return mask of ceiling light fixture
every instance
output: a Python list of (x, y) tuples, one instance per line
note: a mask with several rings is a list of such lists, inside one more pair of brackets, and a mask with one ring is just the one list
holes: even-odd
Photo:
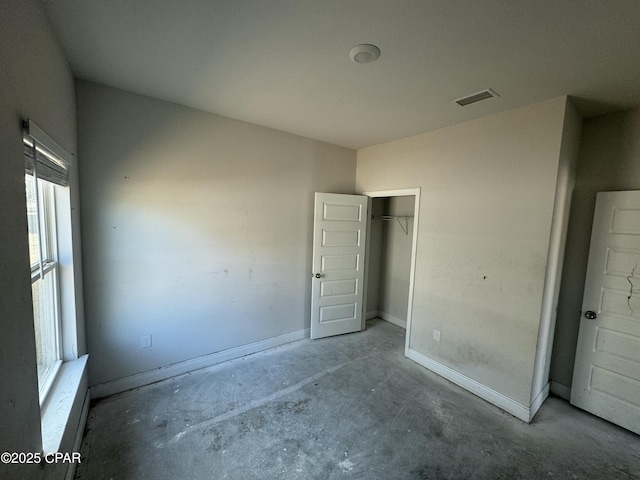
[(350, 59), (357, 63), (362, 64), (369, 63), (373, 62), (378, 59), (380, 55), (380, 51), (378, 47), (374, 45), (370, 44), (359, 44), (354, 47), (350, 50), (349, 55)]

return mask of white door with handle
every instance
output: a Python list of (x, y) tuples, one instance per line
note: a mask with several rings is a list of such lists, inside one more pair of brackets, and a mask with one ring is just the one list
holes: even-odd
[(311, 338), (319, 338), (353, 332), (362, 330), (364, 295), (364, 274), (366, 241), (368, 218), (368, 196), (315, 193), (315, 214), (313, 244), (311, 318)]
[(602, 192), (597, 196), (582, 309), (582, 313), (571, 394), (571, 403), (598, 416), (608, 420), (640, 435), (640, 191)]

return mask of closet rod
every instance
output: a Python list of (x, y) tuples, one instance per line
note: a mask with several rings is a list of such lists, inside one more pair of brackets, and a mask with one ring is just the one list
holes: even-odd
[[(408, 235), (408, 220), (415, 218), (412, 216), (403, 216), (385, 215), (380, 216), (373, 216), (372, 219), (374, 220), (391, 221), (396, 220), (406, 235)], [(404, 220), (404, 226), (401, 221)]]

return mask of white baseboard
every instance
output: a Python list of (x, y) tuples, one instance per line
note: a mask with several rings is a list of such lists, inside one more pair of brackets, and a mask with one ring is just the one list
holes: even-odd
[(386, 321), (402, 328), (406, 329), (407, 325), (406, 321), (391, 315), (385, 312), (380, 311), (378, 314), (379, 317)]
[[(428, 369), (474, 394), (523, 421), (529, 423), (532, 417), (530, 408), (484, 385), (417, 351), (410, 348), (407, 351), (407, 357)], [(540, 396), (539, 394), (536, 401)]]
[[(84, 400), (74, 440), (72, 452), (80, 452), (81, 445), (88, 416), (90, 401), (90, 391), (87, 389)], [(70, 462), (65, 476), (65, 480), (73, 480), (75, 475), (77, 464), (76, 462)]]
[(379, 313), (378, 311), (370, 311), (366, 313), (366, 320), (369, 320), (378, 317)]
[(551, 381), (550, 389), (553, 394), (567, 401), (570, 401), (571, 395), (571, 388), (563, 384), (553, 381)]
[(298, 331), (218, 352), (191, 359), (174, 364), (96, 385), (90, 387), (91, 395), (93, 399), (105, 397), (153, 383), (224, 362), (307, 338), (309, 337), (310, 329), (304, 329)]
[(535, 415), (549, 395), (550, 385), (548, 381), (542, 389), (535, 398), (531, 404), (529, 408), (529, 417), (528, 424), (532, 421)]

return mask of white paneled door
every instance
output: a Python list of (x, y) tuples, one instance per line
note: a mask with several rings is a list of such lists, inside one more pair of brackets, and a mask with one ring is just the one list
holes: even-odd
[(640, 434), (640, 191), (623, 192), (602, 192), (598, 194), (595, 210), (581, 320), (571, 396), (571, 403), (598, 416), (608, 420), (634, 432)]
[(311, 316), (311, 338), (319, 338), (362, 330), (362, 322), (364, 295), (364, 275), (366, 240), (368, 217), (368, 196), (315, 193), (315, 212), (313, 248)]

